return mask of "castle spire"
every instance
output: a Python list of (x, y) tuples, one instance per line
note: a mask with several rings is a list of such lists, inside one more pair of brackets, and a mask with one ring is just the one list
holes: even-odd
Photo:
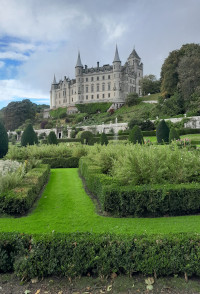
[(121, 62), (119, 57), (117, 45), (116, 46), (115, 56), (113, 62)]
[(54, 76), (53, 83), (51, 84), (56, 84), (56, 82), (55, 73)]
[(81, 64), (80, 51), (78, 51), (78, 57), (76, 67), (83, 67), (82, 62)]

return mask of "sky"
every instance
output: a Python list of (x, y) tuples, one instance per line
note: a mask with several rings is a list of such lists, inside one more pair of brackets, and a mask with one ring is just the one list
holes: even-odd
[(78, 50), (80, 50), (82, 64), (91, 67), (100, 62), (100, 66), (104, 64), (111, 64), (114, 58), (115, 48), (117, 43), (120, 58), (123, 66), (134, 47), (144, 65), (144, 75), (153, 74), (159, 79), (162, 64), (171, 51), (179, 49), (185, 43), (200, 43), (200, 16), (200, 0), (0, 0), (0, 109), (12, 101), (19, 101), (27, 98), (38, 104), (49, 104), (49, 93), (54, 74), (58, 81), (66, 76), (71, 79), (75, 77), (75, 65), (77, 60)]

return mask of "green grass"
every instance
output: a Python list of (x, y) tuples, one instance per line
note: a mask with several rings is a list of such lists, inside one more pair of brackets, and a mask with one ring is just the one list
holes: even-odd
[(91, 232), (100, 233), (133, 234), (147, 234), (187, 232), (195, 232), (200, 233), (200, 215), (179, 217), (151, 218), (117, 218), (105, 217), (98, 215), (95, 211), (95, 206), (84, 190), (82, 182), (78, 175), (78, 169), (52, 169), (50, 179), (41, 198), (40, 199), (36, 208), (30, 215), (19, 218), (0, 218), (0, 231), (3, 232), (13, 232), (12, 231), (24, 233), (46, 233), (54, 231), (59, 232)]
[(161, 95), (160, 93), (156, 93), (154, 94), (143, 96), (142, 99), (141, 97), (142, 101), (147, 101), (152, 100), (157, 101), (158, 99)]
[(179, 137), (182, 139), (187, 138), (188, 139), (198, 141), (199, 140), (200, 142), (200, 134), (186, 134), (188, 135), (183, 135)]

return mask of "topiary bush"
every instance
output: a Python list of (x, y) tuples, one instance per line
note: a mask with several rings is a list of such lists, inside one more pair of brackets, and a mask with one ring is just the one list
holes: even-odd
[(130, 130), (129, 137), (129, 141), (133, 143), (134, 144), (138, 143), (139, 144), (143, 144), (144, 142), (142, 133), (140, 128), (138, 127), (140, 126), (135, 125), (131, 131)]
[(102, 133), (100, 139), (101, 146), (102, 145), (107, 145), (108, 143), (108, 139), (106, 134), (104, 133)]
[(169, 143), (173, 142), (172, 141), (180, 139), (180, 137), (176, 129), (172, 127), (170, 130), (169, 135)]
[(3, 124), (1, 122), (0, 125), (0, 158), (3, 158), (6, 154), (8, 151), (8, 136), (5, 128)]
[(33, 145), (38, 143), (37, 134), (35, 133), (31, 124), (28, 124), (23, 133), (21, 139), (21, 144), (22, 146)]
[(57, 145), (58, 143), (56, 135), (54, 131), (51, 131), (48, 136), (47, 138), (48, 144), (53, 144)]
[(168, 143), (169, 141), (169, 128), (164, 120), (161, 120), (156, 129), (156, 135), (158, 144), (159, 143)]
[(94, 136), (92, 132), (88, 131), (84, 131), (81, 135), (81, 143), (84, 144), (89, 145), (93, 145), (94, 143)]

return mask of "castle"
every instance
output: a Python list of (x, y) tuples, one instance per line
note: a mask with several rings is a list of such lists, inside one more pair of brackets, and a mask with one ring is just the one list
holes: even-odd
[(60, 80), (57, 84), (55, 76), (50, 90), (50, 108), (53, 109), (60, 107), (74, 107), (76, 104), (98, 102), (112, 102), (115, 108), (117, 108), (124, 104), (127, 94), (132, 93), (137, 93), (141, 97), (140, 80), (143, 76), (143, 63), (134, 48), (132, 52), (129, 56), (125, 64), (122, 66), (120, 60), (117, 45), (112, 65), (107, 64), (102, 66), (100, 66), (98, 61), (96, 67), (88, 68), (86, 64), (83, 68), (80, 56), (80, 52), (78, 53), (78, 57), (75, 69), (75, 77), (77, 78), (71, 80), (65, 76), (64, 80)]

